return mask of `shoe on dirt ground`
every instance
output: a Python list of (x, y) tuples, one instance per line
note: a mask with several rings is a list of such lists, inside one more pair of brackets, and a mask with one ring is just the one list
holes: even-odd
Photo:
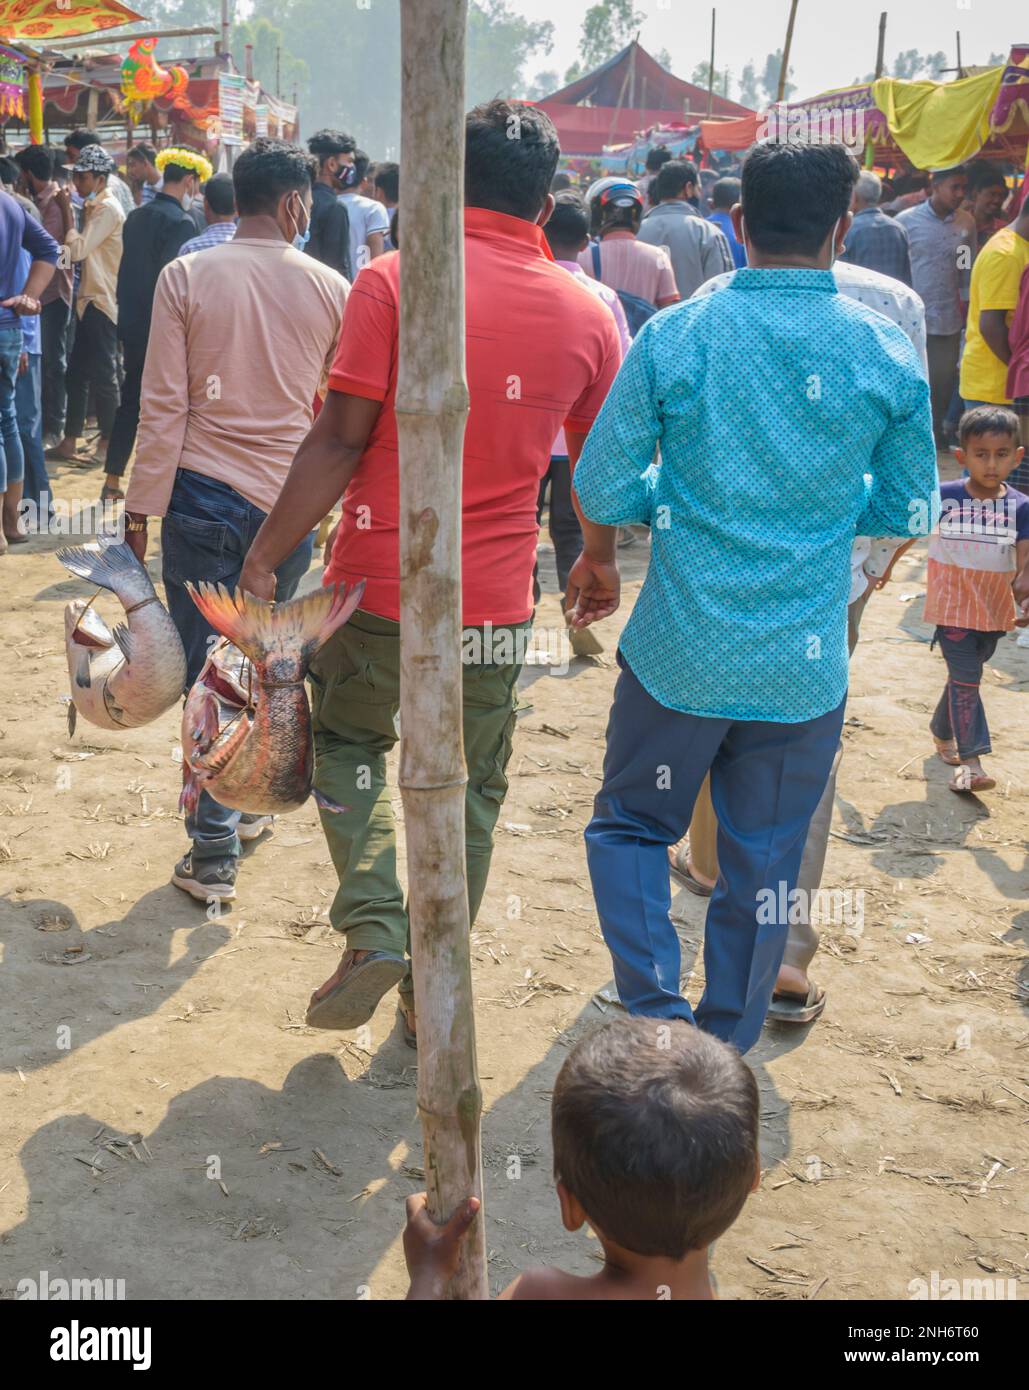
[(275, 817), (271, 815), (248, 813), (242, 813), (237, 829), (238, 838), (245, 842), (256, 840), (267, 830), (271, 831), (274, 827)]
[(306, 1015), (306, 1022), (309, 1027), (346, 1031), (355, 1029), (369, 1022), (382, 998), (403, 979), (407, 971), (407, 964), (401, 956), (377, 950), (357, 951), (347, 949), (333, 975), (312, 995)]
[(173, 884), (199, 901), (206, 902), (213, 898), (221, 900), (231, 900), (235, 898), (235, 886), (237, 871), (237, 860), (231, 856), (202, 859), (195, 862), (191, 850), (175, 866), (171, 880)]

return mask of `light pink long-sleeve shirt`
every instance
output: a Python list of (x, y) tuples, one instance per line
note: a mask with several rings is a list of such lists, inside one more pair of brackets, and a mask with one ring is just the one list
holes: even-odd
[(188, 469), (229, 485), (262, 511), (270, 511), (279, 494), (296, 451), (312, 423), (314, 397), (334, 358), (349, 284), (340, 274), (281, 240), (241, 238), (171, 261), (158, 280), (142, 388), (142, 402), (134, 465), (126, 499), (127, 511), (156, 517), (165, 515), (178, 468)]

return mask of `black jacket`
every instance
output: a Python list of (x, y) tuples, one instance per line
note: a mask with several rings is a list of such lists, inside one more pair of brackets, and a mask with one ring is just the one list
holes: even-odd
[(149, 333), (153, 302), (157, 281), (163, 268), (176, 257), (183, 244), (197, 234), (194, 222), (178, 200), (158, 191), (153, 200), (130, 213), (123, 226), (123, 251), (119, 269), (117, 289), (119, 338), (127, 344), (145, 350)]
[(349, 216), (346, 207), (326, 184), (319, 181), (313, 185), (312, 195), (311, 236), (306, 248), (308, 253), (340, 273), (349, 281), (353, 279), (350, 261), (350, 241)]

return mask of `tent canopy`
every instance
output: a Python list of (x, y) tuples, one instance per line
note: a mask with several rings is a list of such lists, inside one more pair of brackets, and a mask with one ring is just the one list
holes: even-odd
[(85, 35), (119, 27), (144, 18), (138, 13), (115, 0), (0, 0), (0, 38), (12, 40), (21, 39), (36, 43), (41, 40)]
[[(634, 40), (606, 63), (537, 103), (555, 122), (563, 150), (570, 154), (600, 155), (605, 145), (630, 142), (638, 131), (656, 125), (695, 122), (708, 113), (708, 91), (669, 73)], [(714, 93), (712, 100), (712, 113), (728, 117), (751, 115), (750, 109)]]

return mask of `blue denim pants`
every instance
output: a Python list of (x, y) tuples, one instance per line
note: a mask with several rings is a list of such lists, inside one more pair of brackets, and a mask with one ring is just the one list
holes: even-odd
[[(823, 716), (795, 724), (692, 716), (663, 706), (644, 689), (619, 651), (620, 671), (609, 721), (603, 780), (585, 836), (588, 865), (603, 936), (611, 953), (619, 998), (629, 1013), (690, 1021), (744, 1052), (759, 1038), (787, 941), (788, 922), (779, 911), (770, 918), (762, 904), (787, 901), (796, 884), (809, 826), (827, 783), (840, 739), (845, 701)], [(685, 834), (703, 778), (710, 769), (712, 802), (718, 823), (717, 851), (720, 874), (708, 908), (704, 940), (705, 990), (695, 1015), (680, 991), (680, 946), (671, 918), (667, 849)]]
[(944, 741), (955, 740), (960, 758), (966, 759), (990, 753), (992, 749), (988, 725), (980, 692), (983, 668), (992, 656), (1003, 633), (999, 631), (978, 631), (937, 625), (932, 645), (938, 644), (948, 669), (948, 680), (931, 720), (930, 729), (935, 737)]
[(47, 531), (52, 505), (50, 482), (44, 454), (42, 423), (42, 356), (36, 352), (27, 355), (27, 370), (18, 376), (15, 397), (17, 421), (24, 457), (24, 483), (23, 502), (28, 528), (43, 532)]
[[(245, 558), (266, 514), (229, 486), (191, 470), (179, 469), (162, 527), (162, 571), (169, 611), (182, 639), (187, 659), (187, 692), (200, 673), (210, 651), (209, 637), (217, 635), (191, 600), (185, 583), (221, 583), (231, 590), (237, 586)], [(195, 814), (186, 817), (186, 831), (193, 842), (193, 859), (238, 857), (241, 848), (237, 833), (240, 812), (221, 806), (204, 791)], [(277, 569), (277, 602), (292, 597), (311, 562), (314, 533), (310, 534)]]
[(16, 415), (15, 396), (23, 339), (20, 324), (0, 326), (0, 446), (0, 493), (5, 492), (9, 486), (21, 482), (24, 475), (24, 458)]

